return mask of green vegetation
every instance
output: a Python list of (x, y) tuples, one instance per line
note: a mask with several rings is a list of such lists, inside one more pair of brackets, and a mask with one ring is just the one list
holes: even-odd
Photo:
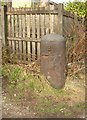
[[(80, 114), (84, 109), (84, 102), (83, 98), (84, 96), (84, 92), (83, 88), (80, 87), (72, 82), (68, 80), (68, 83), (66, 80), (66, 84), (64, 88), (62, 89), (55, 89), (51, 87), (49, 83), (44, 76), (40, 74), (37, 72), (28, 71), (28, 69), (29, 65), (14, 65), (8, 64), (4, 66), (2, 71), (3, 75), (7, 80), (7, 83), (3, 85), (6, 85), (5, 90), (7, 94), (5, 95), (3, 99), (8, 103), (9, 100), (9, 102), (11, 101), (16, 102), (18, 105), (20, 102), (24, 102), (20, 104), (25, 104), (25, 106), (28, 106), (29, 104), (29, 110), (33, 111), (42, 116), (46, 114), (48, 115), (51, 114), (55, 114), (60, 115), (62, 114), (67, 117), (72, 116), (73, 116), (73, 111)], [(82, 97), (80, 95), (81, 93)]]
[(69, 1), (68, 3), (65, 3), (65, 10), (72, 12), (73, 12), (77, 13), (80, 17), (84, 17), (86, 15), (87, 11), (86, 2), (82, 2), (81, 0), (74, 0), (73, 2)]
[(0, 68), (0, 78), (2, 75), (2, 70), (4, 69)]

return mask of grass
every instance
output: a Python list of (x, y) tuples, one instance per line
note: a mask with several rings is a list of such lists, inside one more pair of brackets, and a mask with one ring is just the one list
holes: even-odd
[(52, 113), (59, 114), (57, 113), (62, 114), (67, 117), (72, 116), (73, 116), (74, 113), (76, 113), (80, 115), (83, 111), (84, 110), (85, 96), (84, 90), (85, 90), (83, 86), (82, 87), (72, 81), (69, 80), (69, 78), (67, 78), (65, 86), (63, 89), (56, 89), (51, 87), (49, 83), (44, 76), (37, 72), (28, 71), (28, 67), (30, 66), (16, 65), (14, 65), (8, 64), (4, 66), (2, 71), (3, 71), (2, 73), (4, 77), (7, 77), (8, 82), (7, 82), (5, 90), (7, 91), (7, 95), (3, 97), (5, 98), (4, 99), (7, 103), (9, 99), (12, 101), (16, 102), (18, 101), (22, 101), (26, 103), (26, 107), (28, 103), (26, 102), (29, 102), (31, 110), (32, 110), (38, 113), (39, 114), (50, 114)]
[(0, 78), (2, 75), (3, 69), (0, 67)]

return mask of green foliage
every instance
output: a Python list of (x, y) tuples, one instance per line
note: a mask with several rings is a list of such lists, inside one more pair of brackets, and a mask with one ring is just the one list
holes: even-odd
[(74, 2), (69, 1), (68, 3), (65, 3), (65, 10), (69, 11), (70, 12), (76, 12), (80, 17), (84, 17), (85, 16), (87, 11), (86, 4), (85, 2), (82, 2), (79, 0), (78, 1), (74, 0)]
[(0, 6), (2, 6), (7, 5), (6, 1), (5, 3), (4, 0), (1, 2), (0, 1)]
[(73, 112), (77, 114), (78, 112), (83, 110), (84, 109), (83, 107), (84, 103), (82, 101), (81, 96), (78, 96), (79, 94), (78, 95), (79, 91), (82, 95), (82, 98), (84, 98), (83, 96), (83, 92), (81, 91), (81, 87), (78, 88), (77, 85), (70, 81), (67, 81), (66, 84), (65, 88), (61, 89), (56, 89), (52, 88), (44, 76), (40, 74), (31, 72), (27, 70), (29, 68), (23, 67), (26, 65), (18, 65), (6, 64), (1, 71), (3, 71), (3, 75), (8, 77), (8, 83), (5, 83), (5, 89), (7, 96), (4, 96), (4, 99), (6, 102), (10, 100), (14, 102), (20, 106), (20, 101), (22, 106), (23, 105), (27, 108), (29, 104), (29, 111), (33, 111), (38, 114), (41, 114), (42, 116), (48, 114), (61, 114), (68, 117), (72, 116)]
[(11, 73), (10, 71), (10, 78), (9, 79), (12, 84), (16, 84), (19, 78), (19, 77), (21, 70), (21, 69), (17, 67), (18, 68), (14, 68), (12, 71)]
[(10, 1), (6, 2), (6, 0), (1, 0), (0, 2), (0, 6), (4, 6), (5, 5), (10, 6), (11, 4), (11, 2)]
[(2, 70), (4, 69), (0, 68), (0, 78), (2, 75)]
[(42, 113), (57, 113), (63, 111), (64, 111), (65, 108), (68, 108), (68, 105), (67, 104), (63, 102), (57, 103), (55, 105), (55, 101), (51, 98), (52, 99), (43, 98), (45, 99), (41, 99), (39, 102), (39, 104), (38, 104), (34, 107), (36, 111), (37, 109), (37, 112)]
[(9, 68), (9, 65), (8, 65), (4, 67), (3, 68), (2, 75), (7, 77), (9, 79), (9, 83), (13, 85), (16, 85), (18, 81), (19, 79), (20, 81), (20, 75), (22, 71), (21, 68), (17, 67), (10, 66)]

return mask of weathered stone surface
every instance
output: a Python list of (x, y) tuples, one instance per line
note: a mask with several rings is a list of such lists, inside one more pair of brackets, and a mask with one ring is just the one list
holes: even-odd
[(56, 34), (48, 34), (50, 35), (43, 36), (41, 43), (41, 71), (46, 77), (52, 86), (56, 88), (62, 88), (64, 86), (65, 82), (65, 74), (66, 58), (65, 60), (66, 56), (66, 42), (64, 38), (64, 37), (61, 36)]

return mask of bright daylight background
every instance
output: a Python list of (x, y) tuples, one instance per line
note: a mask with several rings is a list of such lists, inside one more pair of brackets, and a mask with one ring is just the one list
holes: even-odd
[[(68, 2), (69, 0), (49, 0), (58, 3)], [(71, 1), (71, 0), (70, 0)]]
[[(75, 1), (73, 0), (49, 0), (57, 3), (69, 2), (70, 1)], [(83, 1), (85, 0), (81, 0), (79, 1)], [(77, 1), (78, 1), (79, 0), (77, 0)]]

